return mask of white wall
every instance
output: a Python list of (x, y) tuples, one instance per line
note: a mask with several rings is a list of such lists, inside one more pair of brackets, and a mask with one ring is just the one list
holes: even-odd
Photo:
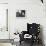
[[(8, 5), (7, 4), (2, 4), (2, 3), (8, 3), (8, 0), (0, 0), (0, 27), (3, 27), (6, 26), (6, 23), (5, 22), (6, 22), (6, 18), (5, 17), (6, 17), (6, 10), (8, 8)], [(9, 39), (9, 32), (6, 31), (0, 31), (0, 39)], [(0, 46), (12, 46), (11, 43), (0, 43)], [(1, 15), (2, 15), (2, 18), (1, 18)], [(3, 23), (1, 23), (1, 20)], [(2, 19), (4, 19), (3, 21)], [(2, 13), (4, 13), (2, 14)], [(4, 18), (5, 18), (5, 19)], [(2, 24), (3, 24), (3, 25)], [(2, 26), (1, 26), (2, 25)]]
[[(46, 32), (46, 22), (45, 9), (45, 5), (42, 4), (40, 0), (13, 0), (9, 2), (9, 16), (10, 14), (9, 19), (9, 31), (11, 32), (10, 35), (11, 33), (11, 38), (13, 38), (13, 34), (17, 29), (20, 33), (20, 31), (28, 29), (27, 28), (27, 23), (34, 23), (32, 22), (36, 23), (40, 23), (43, 27), (43, 31), (45, 39), (44, 37), (44, 40), (46, 40), (45, 34)], [(16, 15), (16, 11), (18, 10), (22, 10), (22, 9), (26, 10), (26, 17), (22, 18), (17, 18)]]
[[(40, 1), (36, 0), (13, 0), (10, 2), (9, 9), (9, 16), (10, 14), (9, 19), (9, 23), (10, 31), (13, 32), (17, 30), (22, 31), (22, 30), (26, 30), (27, 22), (31, 23), (35, 22), (38, 23), (42, 23), (43, 25), (43, 22), (45, 18), (44, 11), (43, 13), (44, 7)], [(23, 9), (26, 10), (26, 17), (21, 18), (17, 18), (16, 16), (16, 12), (19, 8), (19, 10)], [(41, 21), (42, 19), (43, 21)]]
[[(27, 23), (40, 23), (42, 25), (43, 31), (44, 41), (46, 42), (46, 35), (45, 37), (46, 31), (46, 22), (45, 9), (45, 4), (42, 4), (40, 0), (11, 0), (9, 3), (9, 16), (10, 14), (9, 19), (9, 30), (11, 33), (10, 32), (11, 36), (13, 36), (13, 34), (17, 29), (20, 33), (20, 31), (28, 29), (27, 28)], [(16, 11), (19, 10), (24, 10), (22, 9), (26, 10), (26, 17), (21, 18), (17, 18), (16, 15)], [(12, 38), (14, 37), (10, 37)], [(46, 43), (45, 43), (45, 44), (46, 44)]]
[(8, 0), (0, 0), (0, 3), (8, 3)]
[[(27, 21), (29, 23), (33, 23), (34, 22), (39, 23), (43, 26), (43, 30), (44, 40), (46, 43), (46, 35), (45, 37), (46, 31), (46, 22), (45, 9), (45, 4), (43, 5), (40, 0), (9, 0), (9, 30), (11, 33), (10, 32), (11, 35), (10, 36), (13, 36), (13, 34), (17, 29), (20, 33), (20, 31), (28, 29), (26, 28), (27, 26)], [(16, 18), (16, 12), (19, 8), (19, 10), (24, 9), (26, 10), (26, 17), (22, 18)], [(4, 1), (2, 2), (8, 2), (8, 0), (7, 1), (5, 0), (1, 0), (0, 2)], [(12, 38), (14, 37), (10, 37)]]
[(10, 32), (6, 31), (7, 25), (7, 14), (8, 4), (0, 4), (0, 39), (8, 39), (9, 37), (9, 33)]

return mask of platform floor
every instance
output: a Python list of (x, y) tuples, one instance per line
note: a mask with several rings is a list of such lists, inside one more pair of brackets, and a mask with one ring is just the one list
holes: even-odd
[(0, 39), (0, 43), (10, 43), (14, 41), (13, 39)]
[[(32, 46), (30, 45), (31, 43), (30, 44), (28, 43), (22, 42), (22, 44), (18, 46)], [(41, 44), (35, 44), (33, 46), (44, 46)]]

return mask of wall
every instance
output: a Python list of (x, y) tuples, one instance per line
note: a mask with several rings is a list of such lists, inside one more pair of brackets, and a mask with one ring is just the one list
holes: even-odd
[(8, 0), (0, 0), (0, 3), (8, 3)]
[[(27, 21), (28, 23), (33, 23), (33, 22), (40, 23), (42, 26), (43, 27), (43, 35), (44, 35), (44, 40), (46, 45), (46, 36), (45, 35), (46, 34), (46, 16), (45, 16), (45, 6), (46, 6), (45, 3), (43, 5), (40, 0), (9, 0), (9, 14), (8, 14), (9, 16), (8, 20), (9, 20), (9, 29), (8, 30), (9, 30), (9, 32), (12, 32), (10, 33), (11, 38), (13, 38), (13, 34), (17, 29), (20, 33), (22, 30), (27, 30), (26, 26), (27, 27)], [(26, 10), (26, 17), (23, 18), (16, 18), (16, 11), (19, 9), (20, 11), (21, 9), (25, 9)], [(1, 0), (0, 2), (4, 1), (3, 2), (8, 2), (8, 1), (5, 0)], [(45, 1), (44, 1), (45, 2)]]
[[(8, 5), (6, 4), (1, 4), (4, 3), (8, 3), (8, 0), (0, 0), (0, 28), (6, 26), (6, 17), (7, 13), (6, 15), (6, 10), (8, 7)], [(5, 31), (0, 31), (0, 39), (9, 39), (9, 32)], [(0, 46), (12, 46), (11, 43), (0, 43)], [(2, 15), (2, 13), (3, 13), (3, 14)], [(1, 27), (1, 25), (2, 25), (2, 26)]]
[[(26, 30), (27, 22), (32, 23), (33, 22), (40, 23), (44, 24), (43, 23), (41, 20), (45, 21), (44, 20), (45, 16), (43, 12), (44, 9), (42, 8), (44, 8), (41, 2), (36, 0), (35, 1), (33, 0), (19, 0), (15, 1), (17, 0), (13, 0), (8, 4), (10, 4), (9, 7), (9, 16), (10, 14), (9, 19), (9, 23), (10, 31), (13, 32), (17, 30), (22, 31), (22, 30)], [(16, 12), (19, 8), (19, 10), (24, 9), (26, 10), (26, 17), (21, 18), (17, 18), (16, 16)]]
[[(14, 32), (18, 30), (20, 32), (24, 30), (27, 30), (27, 23), (40, 23), (42, 26), (44, 39), (45, 43), (46, 41), (46, 35), (45, 37), (46, 31), (46, 22), (45, 9), (45, 5), (40, 2), (42, 1), (38, 0), (13, 0), (9, 2), (9, 16), (10, 14), (9, 19), (9, 30), (11, 33), (10, 34), (11, 38), (14, 38), (13, 35)], [(26, 17), (22, 18), (17, 18), (16, 16), (16, 12), (19, 8), (19, 10), (23, 9), (26, 10)]]
[(6, 31), (7, 25), (7, 14), (8, 4), (0, 4), (0, 39), (8, 39), (9, 37), (9, 33), (10, 32)]
[[(12, 36), (11, 39), (12, 37), (13, 39), (13, 34), (17, 29), (19, 32), (23, 30), (27, 30), (27, 23), (34, 23), (32, 22), (40, 23), (42, 26), (43, 30), (44, 42), (46, 45), (46, 35), (45, 37), (46, 31), (46, 22), (45, 9), (45, 3), (43, 5), (40, 0), (12, 0), (12, 1), (8, 3), (10, 4), (9, 7), (10, 5), (9, 10), (9, 16), (10, 14), (9, 19), (9, 30), (11, 33), (10, 32), (11, 35), (9, 36)], [(22, 18), (17, 18), (16, 16), (16, 12), (19, 8), (19, 10), (24, 9), (26, 10), (26, 17)], [(45, 0), (43, 1), (45, 2)]]

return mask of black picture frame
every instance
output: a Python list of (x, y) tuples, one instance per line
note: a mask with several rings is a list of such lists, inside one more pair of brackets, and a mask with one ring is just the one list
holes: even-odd
[(16, 17), (25, 17), (25, 10), (18, 10), (16, 13)]

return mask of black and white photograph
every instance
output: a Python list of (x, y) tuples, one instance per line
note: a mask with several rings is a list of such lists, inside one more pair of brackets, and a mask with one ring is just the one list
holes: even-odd
[(18, 10), (16, 13), (16, 17), (25, 17), (25, 10)]
[(0, 0), (0, 46), (46, 46), (46, 0)]

